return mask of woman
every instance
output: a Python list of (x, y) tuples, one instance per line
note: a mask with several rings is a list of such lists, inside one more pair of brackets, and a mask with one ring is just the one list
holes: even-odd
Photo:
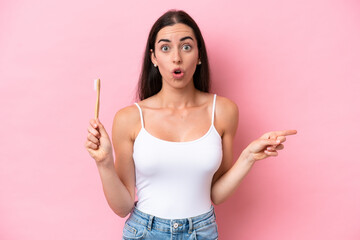
[[(286, 135), (295, 134), (296, 130), (269, 132), (251, 143), (242, 153), (233, 166), (232, 148), (238, 122), (238, 109), (235, 103), (226, 98), (209, 93), (209, 69), (205, 44), (198, 26), (190, 16), (182, 11), (168, 11), (155, 22), (149, 34), (139, 84), (139, 97), (141, 101), (118, 111), (114, 119), (112, 136), (115, 158), (114, 164), (111, 142), (106, 131), (100, 121), (92, 119), (88, 128), (89, 133), (85, 145), (90, 154), (96, 161), (106, 198), (113, 211), (121, 217), (125, 217), (131, 213), (124, 226), (123, 239), (218, 239), (218, 234), (212, 202), (218, 204), (222, 203), (234, 192), (241, 181), (256, 161), (271, 156), (277, 156), (277, 150), (283, 149)], [(138, 201), (135, 202), (135, 186), (137, 190)]]

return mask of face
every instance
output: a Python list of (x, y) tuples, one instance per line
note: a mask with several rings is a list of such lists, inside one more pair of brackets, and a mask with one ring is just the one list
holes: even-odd
[(196, 37), (191, 28), (184, 24), (178, 23), (174, 25), (165, 27), (160, 30), (157, 35), (154, 49), (152, 50), (151, 57), (152, 62), (157, 65), (161, 75), (162, 75), (163, 85), (168, 84), (177, 88), (186, 86), (193, 81), (193, 75), (196, 69), (197, 64), (199, 64), (199, 56)]

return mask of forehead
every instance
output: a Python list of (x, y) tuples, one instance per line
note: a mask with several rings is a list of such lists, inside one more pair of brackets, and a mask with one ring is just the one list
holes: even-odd
[(174, 40), (179, 39), (185, 36), (190, 36), (196, 41), (195, 35), (192, 28), (187, 25), (181, 23), (177, 23), (171, 26), (167, 26), (161, 29), (158, 33), (156, 39), (156, 43), (157, 43), (159, 39), (165, 39)]

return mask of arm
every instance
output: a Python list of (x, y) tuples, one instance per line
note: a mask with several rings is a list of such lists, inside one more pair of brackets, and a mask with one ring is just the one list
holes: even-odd
[(243, 179), (247, 174), (250, 170), (254, 162), (247, 161), (243, 152), (233, 166), (227, 171), (213, 184), (212, 189), (212, 200), (214, 204), (219, 204), (223, 202), (234, 193), (237, 188)]
[(115, 156), (115, 165), (112, 152), (111, 143), (107, 133), (102, 124), (97, 120), (92, 120), (90, 123), (88, 140), (85, 145), (90, 154), (95, 160), (101, 179), (104, 193), (107, 201), (110, 207), (115, 213), (121, 217), (126, 217), (133, 208), (135, 193), (134, 187), (135, 183), (135, 177), (132, 156), (132, 145), (133, 145), (131, 129), (129, 121), (133, 120), (129, 116), (129, 109), (130, 107), (120, 110), (115, 116), (113, 126), (113, 141)]
[[(235, 185), (237, 185), (236, 181), (242, 181), (238, 177), (242, 175), (244, 177), (246, 173), (239, 174), (235, 177), (233, 176), (229, 176), (230, 169), (232, 168), (233, 162), (233, 140), (235, 136), (237, 130), (238, 122), (238, 109), (237, 105), (233, 102), (223, 97), (218, 97), (217, 100), (216, 117), (215, 126), (220, 134), (222, 138), (222, 142), (223, 158), (220, 167), (214, 175), (212, 183), (211, 194), (211, 198), (213, 203), (217, 205), (225, 201), (227, 197), (231, 195), (234, 190), (236, 189)], [(230, 177), (225, 177), (226, 174)]]
[(214, 204), (219, 204), (223, 202), (234, 193), (236, 189), (256, 161), (272, 156), (277, 156), (277, 151), (282, 149), (285, 147), (281, 143), (286, 140), (285, 136), (289, 135), (296, 134), (296, 130), (277, 131), (266, 133), (258, 139), (252, 142), (240, 155), (232, 167), (232, 160), (233, 140), (236, 133), (238, 121), (238, 109), (235, 103), (225, 99), (222, 104), (218, 108), (221, 113), (217, 116), (222, 116), (218, 121), (219, 129), (223, 129), (223, 133), (222, 137), (223, 143), (223, 158), (221, 166), (215, 174), (213, 178), (211, 193), (211, 198)]
[[(134, 201), (127, 188), (121, 180), (117, 174), (114, 164), (107, 164), (109, 165), (101, 164), (97, 164), (98, 169), (100, 176), (103, 188), (103, 192), (110, 207), (113, 211), (115, 213), (119, 216), (123, 218), (127, 216), (131, 210), (133, 206)], [(114, 161), (112, 157), (111, 160), (109, 161)]]

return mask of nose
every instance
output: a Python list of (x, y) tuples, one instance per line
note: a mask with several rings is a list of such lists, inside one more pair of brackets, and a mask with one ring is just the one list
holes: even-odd
[(182, 60), (180, 51), (179, 50), (175, 50), (174, 52), (173, 50), (173, 57), (172, 55), (173, 61), (173, 63), (177, 63), (175, 64), (181, 63)]

